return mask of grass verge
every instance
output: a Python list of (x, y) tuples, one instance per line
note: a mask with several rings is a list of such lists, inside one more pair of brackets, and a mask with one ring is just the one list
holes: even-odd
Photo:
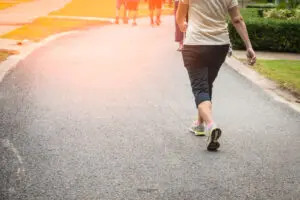
[[(39, 41), (53, 34), (72, 30), (76, 30), (84, 28), (91, 26), (107, 24), (108, 22), (95, 21), (83, 20), (69, 19), (55, 18), (43, 17), (39, 18), (32, 23), (28, 25), (23, 26), (13, 31), (1, 36), (1, 38), (5, 38), (9, 39), (20, 40), (26, 39), (34, 41)], [(97, 1), (93, 0), (74, 0), (69, 3), (63, 8), (57, 11), (50, 13), (51, 16), (55, 15), (58, 16), (66, 16), (89, 17), (110, 18), (114, 18), (115, 16), (116, 1), (114, 0)], [(141, 2), (139, 6), (139, 17), (143, 17), (148, 16), (149, 13), (147, 4)], [(173, 14), (173, 9), (163, 9), (162, 13), (165, 15)]]
[(300, 96), (300, 61), (296, 60), (258, 60), (257, 64), (252, 68), (254, 69), (266, 77), (278, 83), (282, 88), (290, 90), (292, 92), (298, 96)]
[(5, 9), (13, 6), (17, 4), (13, 3), (5, 2), (0, 2), (0, 10), (4, 10)]
[(16, 5), (20, 3), (32, 1), (33, 0), (22, 0), (14, 1), (10, 2), (6, 0), (7, 1), (1, 2), (0, 0), (0, 10), (4, 10), (5, 9)]
[(59, 33), (68, 31), (81, 29), (93, 26), (96, 26), (108, 24), (108, 22), (100, 21), (77, 20), (73, 19), (61, 19), (53, 18), (44, 17), (36, 19), (33, 23), (26, 25), (25, 25), (13, 31), (1, 36), (3, 38), (18, 40), (28, 39), (29, 40), (37, 42), (51, 35)]
[[(116, 13), (116, 1), (114, 0), (102, 0), (98, 1), (94, 0), (73, 0), (63, 8), (60, 10), (50, 13), (50, 15), (69, 16), (76, 16), (95, 17), (110, 18), (114, 18)], [(148, 16), (149, 13), (147, 4), (143, 2), (139, 4), (139, 11), (138, 15), (139, 17), (143, 17)], [(164, 15), (173, 14), (173, 10), (171, 9), (163, 9), (163, 13)], [(122, 11), (121, 9), (121, 13), (123, 13)]]
[(6, 60), (9, 56), (18, 54), (18, 52), (16, 51), (8, 50), (4, 49), (0, 49), (0, 63)]

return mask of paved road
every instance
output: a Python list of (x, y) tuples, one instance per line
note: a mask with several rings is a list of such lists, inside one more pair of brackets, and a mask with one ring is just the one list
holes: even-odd
[(216, 153), (205, 151), (205, 137), (195, 137), (186, 130), (195, 115), (193, 100), (187, 75), (183, 67), (180, 54), (174, 50), (178, 47), (173, 41), (173, 18), (165, 18), (161, 28), (152, 28), (143, 20), (138, 27), (123, 26), (112, 26), (87, 30), (71, 36), (60, 39), (34, 52), (0, 83), (0, 130), (1, 170), (0, 177), (1, 199), (102, 199), (108, 200), (119, 199), (221, 200), (264, 199), (281, 200), (300, 199), (300, 115), (286, 106), (271, 99), (260, 89), (239, 75), (227, 66), (222, 68), (215, 87), (215, 118), (224, 131), (222, 149)]

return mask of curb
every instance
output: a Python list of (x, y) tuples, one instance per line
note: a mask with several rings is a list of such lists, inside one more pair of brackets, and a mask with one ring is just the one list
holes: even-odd
[(29, 46), (24, 47), (24, 49), (21, 49), (20, 54), (16, 55), (9, 56), (7, 59), (0, 64), (0, 83), (1, 83), (6, 75), (17, 66), (18, 63), (23, 60), (30, 54), (37, 49), (51, 42), (64, 36), (65, 36), (77, 33), (80, 31), (76, 30), (74, 31), (69, 31), (56, 34), (50, 36), (37, 43), (30, 44)]
[(290, 93), (281, 89), (280, 88), (278, 84), (266, 78), (254, 70), (244, 65), (243, 63), (236, 59), (231, 57), (227, 57), (225, 63), (226, 64), (238, 73), (249, 80), (253, 83), (257, 85), (261, 88), (270, 96), (275, 100), (282, 103), (287, 105), (293, 109), (294, 110), (300, 113), (300, 103), (295, 102), (297, 99)]

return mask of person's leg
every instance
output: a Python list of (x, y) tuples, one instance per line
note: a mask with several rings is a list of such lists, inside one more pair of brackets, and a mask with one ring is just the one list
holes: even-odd
[(154, 13), (154, 0), (148, 0), (149, 9), (149, 13), (150, 21), (151, 25), (154, 25), (154, 21), (153, 17)]
[(175, 41), (179, 43), (179, 48), (176, 50), (181, 51), (182, 51), (183, 47), (183, 43), (184, 33), (181, 32), (178, 25), (176, 21), (176, 14), (178, 7), (179, 2), (177, 0), (174, 5), (174, 16), (175, 20), (174, 18), (175, 24)]
[(133, 2), (133, 9), (132, 7), (133, 11), (132, 9), (133, 15), (133, 24), (131, 25), (136, 26), (137, 25), (136, 21), (137, 15), (138, 6), (138, 2)]
[(156, 24), (159, 25), (160, 25), (161, 21), (161, 14), (162, 4), (162, 0), (155, 0), (156, 2)]
[(182, 51), (183, 49), (183, 41), (182, 39), (179, 43), (179, 46), (178, 51)]
[(213, 90), (213, 84), (215, 80), (218, 75), (220, 68), (224, 62), (228, 51), (229, 49), (229, 45), (217, 45), (219, 46), (215, 46), (212, 50), (212, 54), (216, 55), (212, 61), (211, 66), (214, 66), (209, 68), (209, 74), (208, 78), (209, 88), (209, 94), (212, 100)]
[(115, 24), (119, 24), (120, 9), (121, 5), (121, 0), (116, 0), (116, 15)]
[(199, 101), (203, 101), (210, 100), (208, 92), (208, 71), (207, 67), (205, 63), (205, 56), (202, 56), (203, 52), (200, 51), (204, 50), (198, 45), (184, 45), (184, 47), (182, 53), (184, 64), (187, 70), (195, 100), (196, 107), (198, 115), (198, 119), (192, 124), (189, 130), (197, 135), (205, 135), (205, 121), (198, 111), (198, 109)]
[(221, 131), (214, 122), (212, 114), (211, 93), (212, 89), (210, 88), (218, 73), (219, 69), (221, 65), (225, 59), (227, 51), (225, 45), (220, 47), (218, 46), (190, 46), (184, 45), (183, 56), (184, 64), (187, 69), (191, 84), (193, 93), (195, 98), (195, 102), (198, 109), (199, 121), (203, 120), (207, 126), (208, 134), (207, 150), (217, 150), (220, 145), (218, 140), (221, 135)]
[(128, 22), (129, 13), (128, 6), (128, 2), (127, 4), (126, 0), (122, 0), (124, 6), (123, 19), (124, 24), (127, 24)]
[[(216, 46), (212, 46), (210, 49), (209, 55), (215, 55), (212, 57), (208, 57), (210, 61), (209, 60), (208, 77), (209, 91), (210, 99), (212, 99), (213, 89), (213, 84), (217, 76), (221, 66), (225, 60), (229, 47), (229, 45), (220, 45)], [(209, 118), (210, 122), (207, 125), (208, 136), (207, 149), (210, 150), (214, 150), (218, 149), (220, 145), (218, 141), (220, 137), (222, 132), (220, 128), (218, 128), (213, 119), (212, 114), (212, 102), (210, 101), (211, 102), (206, 102), (199, 105), (199, 111), (201, 115), (202, 116), (207, 115), (210, 119)]]

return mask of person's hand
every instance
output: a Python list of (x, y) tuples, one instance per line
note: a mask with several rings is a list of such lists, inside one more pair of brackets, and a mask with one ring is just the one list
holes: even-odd
[(248, 64), (250, 65), (254, 65), (256, 62), (256, 55), (253, 49), (254, 48), (248, 48), (247, 50), (247, 54)]
[(180, 31), (184, 33), (186, 32), (187, 28), (188, 25), (186, 21), (182, 21), (184, 22), (178, 23), (178, 24)]

